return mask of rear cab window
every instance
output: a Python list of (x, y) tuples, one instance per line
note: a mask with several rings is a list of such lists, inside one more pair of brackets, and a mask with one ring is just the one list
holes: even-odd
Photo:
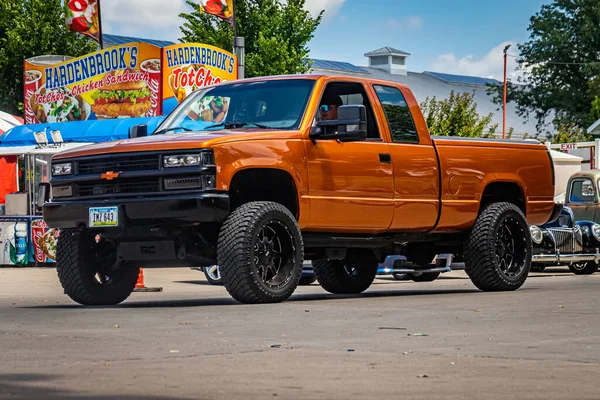
[(588, 178), (574, 180), (571, 185), (571, 191), (570, 195), (569, 202), (574, 203), (582, 203), (595, 202), (596, 198), (596, 195), (593, 181)]
[(384, 111), (388, 124), (391, 136), (393, 142), (398, 143), (419, 143), (419, 136), (409, 107), (401, 91), (396, 87), (381, 85), (372, 85), (378, 97)]

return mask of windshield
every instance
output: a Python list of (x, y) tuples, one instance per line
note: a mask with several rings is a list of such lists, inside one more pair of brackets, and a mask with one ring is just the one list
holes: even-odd
[(211, 130), (230, 128), (253, 128), (293, 130), (298, 128), (300, 124), (315, 81), (307, 79), (291, 79), (287, 80), (270, 80), (254, 82), (235, 83), (197, 91), (188, 96), (169, 116), (156, 130), (154, 134), (165, 133), (183, 133), (188, 131)]

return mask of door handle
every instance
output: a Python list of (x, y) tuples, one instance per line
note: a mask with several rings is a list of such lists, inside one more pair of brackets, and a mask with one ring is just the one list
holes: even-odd
[(380, 153), (379, 156), (380, 162), (383, 163), (391, 163), (392, 161), (391, 156), (390, 154)]

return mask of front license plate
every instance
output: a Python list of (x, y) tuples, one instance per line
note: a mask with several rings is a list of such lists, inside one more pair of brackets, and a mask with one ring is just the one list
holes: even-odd
[(99, 207), (95, 208), (89, 208), (89, 227), (113, 227), (118, 226), (118, 207)]

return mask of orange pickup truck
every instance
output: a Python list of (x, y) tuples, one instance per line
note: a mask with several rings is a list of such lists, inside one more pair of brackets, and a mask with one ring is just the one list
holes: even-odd
[(408, 87), (397, 83), (354, 77), (314, 75), (295, 75), (238, 80), (204, 88), (187, 97), (151, 134), (143, 124), (130, 130), (130, 139), (87, 146), (53, 157), (51, 182), (38, 188), (38, 202), (49, 227), (62, 229), (57, 246), (57, 271), (67, 296), (84, 305), (118, 304), (126, 299), (134, 289), (140, 267), (195, 267), (219, 264), (224, 286), (233, 298), (247, 304), (285, 301), (298, 286), (304, 258), (311, 260), (319, 283), (328, 292), (340, 294), (361, 293), (372, 284), (380, 261), (390, 254), (404, 254), (418, 272), (432, 273), (430, 263), (437, 253), (452, 253), (463, 259), (473, 284), (482, 291), (514, 291), (524, 283), (531, 267), (532, 247), (528, 224), (540, 225), (557, 217), (560, 210), (554, 203), (554, 167), (548, 151), (541, 143), (431, 137), (418, 104)]

